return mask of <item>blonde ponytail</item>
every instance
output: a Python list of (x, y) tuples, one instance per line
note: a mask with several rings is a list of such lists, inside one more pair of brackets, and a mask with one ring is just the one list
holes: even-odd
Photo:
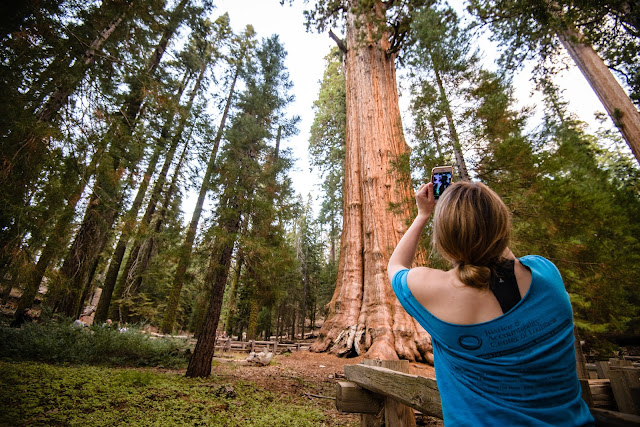
[(500, 260), (509, 243), (511, 231), (510, 213), (498, 195), (484, 184), (477, 182), (461, 181), (453, 184), (445, 191), (437, 203), (434, 216), (433, 239), (434, 246), (439, 253), (453, 265), (457, 275), (464, 284), (476, 288), (488, 288), (492, 269)]
[(484, 288), (488, 286), (491, 275), (491, 268), (484, 266), (478, 266), (462, 263), (458, 263), (455, 268), (458, 277), (465, 285), (477, 288)]

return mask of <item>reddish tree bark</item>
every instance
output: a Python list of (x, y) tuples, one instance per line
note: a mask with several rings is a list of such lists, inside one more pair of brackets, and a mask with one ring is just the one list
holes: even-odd
[[(346, 65), (347, 118), (343, 231), (336, 289), (329, 305), (329, 314), (311, 351), (330, 351), (341, 355), (366, 353), (369, 358), (423, 360), (432, 360), (430, 336), (404, 311), (394, 295), (387, 277), (386, 266), (391, 253), (406, 230), (406, 221), (410, 214), (408, 201), (412, 200), (409, 173), (395, 170), (392, 164), (407, 154), (409, 149), (404, 139), (398, 102), (395, 68), (395, 54), (391, 53), (388, 34), (380, 35), (379, 28), (374, 29), (366, 17), (354, 15), (352, 6), (347, 14)], [(375, 12), (379, 17), (384, 16), (384, 3), (375, 1)], [(405, 208), (391, 210), (391, 204)]]

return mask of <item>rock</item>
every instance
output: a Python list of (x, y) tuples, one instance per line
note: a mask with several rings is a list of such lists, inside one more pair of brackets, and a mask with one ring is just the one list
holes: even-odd
[(263, 351), (259, 353), (251, 352), (246, 359), (247, 362), (250, 363), (263, 366), (269, 365), (270, 362), (273, 357), (273, 353), (271, 352)]

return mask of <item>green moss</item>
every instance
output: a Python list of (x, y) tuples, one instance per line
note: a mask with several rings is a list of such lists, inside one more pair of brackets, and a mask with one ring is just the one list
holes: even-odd
[(178, 372), (161, 373), (146, 369), (124, 369), (89, 366), (57, 366), (34, 362), (0, 362), (0, 388), (4, 391), (0, 396), (0, 426), (20, 425), (41, 426), (115, 426), (119, 425), (136, 426), (236, 426), (315, 426), (327, 424), (324, 413), (307, 401), (293, 401), (288, 397), (277, 396), (250, 383), (214, 377), (206, 379), (187, 378)]

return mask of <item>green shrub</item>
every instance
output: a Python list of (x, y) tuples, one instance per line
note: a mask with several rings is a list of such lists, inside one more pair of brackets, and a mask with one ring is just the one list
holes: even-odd
[(44, 324), (25, 324), (21, 329), (9, 328), (0, 328), (0, 358), (7, 360), (25, 361), (29, 360), (60, 364), (64, 363), (121, 366), (159, 366), (169, 368), (185, 368), (187, 360), (185, 356), (186, 344), (182, 341), (166, 338), (152, 338), (136, 330), (119, 331), (115, 329), (103, 327), (94, 327), (90, 329), (73, 327), (70, 322)]

